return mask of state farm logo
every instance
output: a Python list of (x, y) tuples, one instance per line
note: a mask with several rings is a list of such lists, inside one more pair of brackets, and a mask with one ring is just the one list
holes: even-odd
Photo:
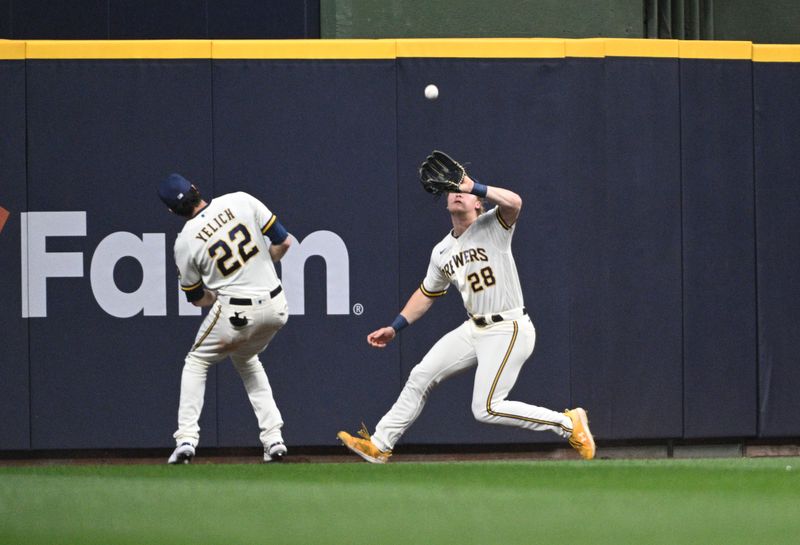
[[(167, 314), (168, 286), (172, 286), (172, 295), (179, 299), (179, 315), (199, 315), (202, 310), (186, 302), (177, 285), (173, 263), (167, 264), (165, 233), (144, 233), (140, 236), (129, 232), (121, 231), (107, 234), (93, 251), (90, 262), (89, 278), (93, 294), (99, 306), (110, 315), (121, 318), (129, 318), (141, 313), (146, 316), (163, 316)], [(83, 211), (64, 212), (33, 212), (21, 213), (22, 318), (47, 317), (47, 282), (58, 283), (61, 278), (84, 277), (84, 254), (80, 252), (55, 252), (47, 250), (47, 239), (54, 237), (85, 237), (87, 232), (87, 213)], [(320, 256), (326, 263), (327, 315), (346, 315), (350, 313), (349, 268), (349, 255), (345, 242), (335, 233), (323, 230), (310, 233), (301, 242), (294, 238), (291, 250), (281, 260), (281, 278), (291, 315), (305, 314), (305, 261), (313, 256)], [(142, 268), (142, 281), (138, 288), (131, 292), (121, 290), (114, 280), (114, 269), (122, 258), (134, 258)], [(8, 216), (8, 212), (1, 208), (0, 217), (0, 231)]]

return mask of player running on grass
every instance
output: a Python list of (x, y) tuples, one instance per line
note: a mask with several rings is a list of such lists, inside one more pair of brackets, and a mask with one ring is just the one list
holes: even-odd
[[(397, 401), (379, 422), (372, 436), (365, 428), (360, 431), (361, 439), (342, 430), (337, 436), (346, 447), (371, 463), (387, 463), (396, 443), (421, 413), (429, 393), (439, 382), (461, 371), (477, 366), (473, 390), (472, 413), (479, 422), (515, 426), (537, 431), (548, 430), (566, 438), (584, 459), (593, 459), (595, 446), (584, 408), (577, 408), (560, 413), (549, 409), (507, 399), (523, 365), (534, 349), (535, 330), (524, 304), (518, 275), (511, 249), (511, 241), (523, 201), (516, 193), (498, 187), (482, 185), (468, 176), (462, 166), (442, 152), (434, 151), (419, 168), (424, 189), (434, 194), (447, 193), (447, 207), (454, 228), (434, 247), (426, 276), (392, 324), (370, 333), (366, 339), (372, 347), (383, 348), (394, 339), (400, 330), (422, 317), (452, 283), (461, 294), (469, 319), (440, 339), (413, 369)], [(485, 198), (497, 207), (484, 214), (481, 198)]]

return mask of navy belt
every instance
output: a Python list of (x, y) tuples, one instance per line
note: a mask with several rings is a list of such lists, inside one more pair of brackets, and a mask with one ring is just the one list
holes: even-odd
[[(229, 304), (236, 305), (252, 305), (253, 303), (252, 299), (246, 298), (229, 298)], [(275, 297), (282, 292), (282, 286), (280, 285), (269, 293), (270, 299)]]
[[(485, 319), (486, 318), (482, 316), (477, 318), (472, 318), (473, 322), (480, 327), (485, 327), (490, 323)], [(491, 316), (492, 323), (502, 322), (505, 318), (500, 314), (495, 314)], [(527, 309), (523, 308), (522, 314), (527, 316)]]

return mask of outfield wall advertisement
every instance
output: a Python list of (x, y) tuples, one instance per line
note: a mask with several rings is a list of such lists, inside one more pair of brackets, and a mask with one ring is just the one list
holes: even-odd
[[(535, 350), (510, 397), (559, 410), (578, 405), (588, 408), (597, 440), (789, 437), (800, 433), (800, 423), (780, 417), (800, 410), (794, 391), (800, 383), (796, 277), (798, 258), (796, 155), (798, 48), (650, 40), (326, 40), (310, 42), (0, 42), (0, 221), (0, 324), (5, 340), (0, 359), (0, 450), (169, 447), (175, 426), (182, 360), (203, 317), (181, 298), (171, 248), (182, 221), (166, 211), (154, 191), (159, 178), (180, 171), (209, 196), (244, 190), (264, 201), (295, 238), (279, 269), (290, 307), (290, 320), (261, 357), (285, 420), (285, 440), (294, 445), (334, 445), (337, 430), (374, 425), (394, 401), (410, 371), (437, 339), (466, 318), (459, 295), (451, 292), (385, 350), (370, 349), (365, 335), (390, 322), (425, 274), (431, 249), (451, 228), (443, 202), (421, 191), (415, 170), (431, 149), (443, 149), (464, 163), (477, 180), (515, 190), (524, 202), (513, 245), (525, 299), (538, 333)], [(422, 444), (558, 442), (557, 436), (478, 424), (470, 412), (473, 373), (466, 373), (436, 387), (404, 442)], [(204, 446), (258, 446), (256, 423), (237, 374), (226, 362), (209, 373), (200, 440)], [(425, 99), (422, 89), (431, 82), (440, 88), (437, 100)]]

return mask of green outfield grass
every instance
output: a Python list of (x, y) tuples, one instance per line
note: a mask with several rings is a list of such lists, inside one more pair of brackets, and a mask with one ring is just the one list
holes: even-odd
[(396, 463), (380, 466), (358, 463), (334, 464), (196, 465), (172, 467), (167, 465), (0, 467), (0, 544), (134, 544), (138, 545), (183, 544), (350, 544), (367, 545), (480, 544), (484, 545), (541, 544), (773, 544), (800, 543), (800, 460), (792, 458), (753, 459), (557, 462)]

